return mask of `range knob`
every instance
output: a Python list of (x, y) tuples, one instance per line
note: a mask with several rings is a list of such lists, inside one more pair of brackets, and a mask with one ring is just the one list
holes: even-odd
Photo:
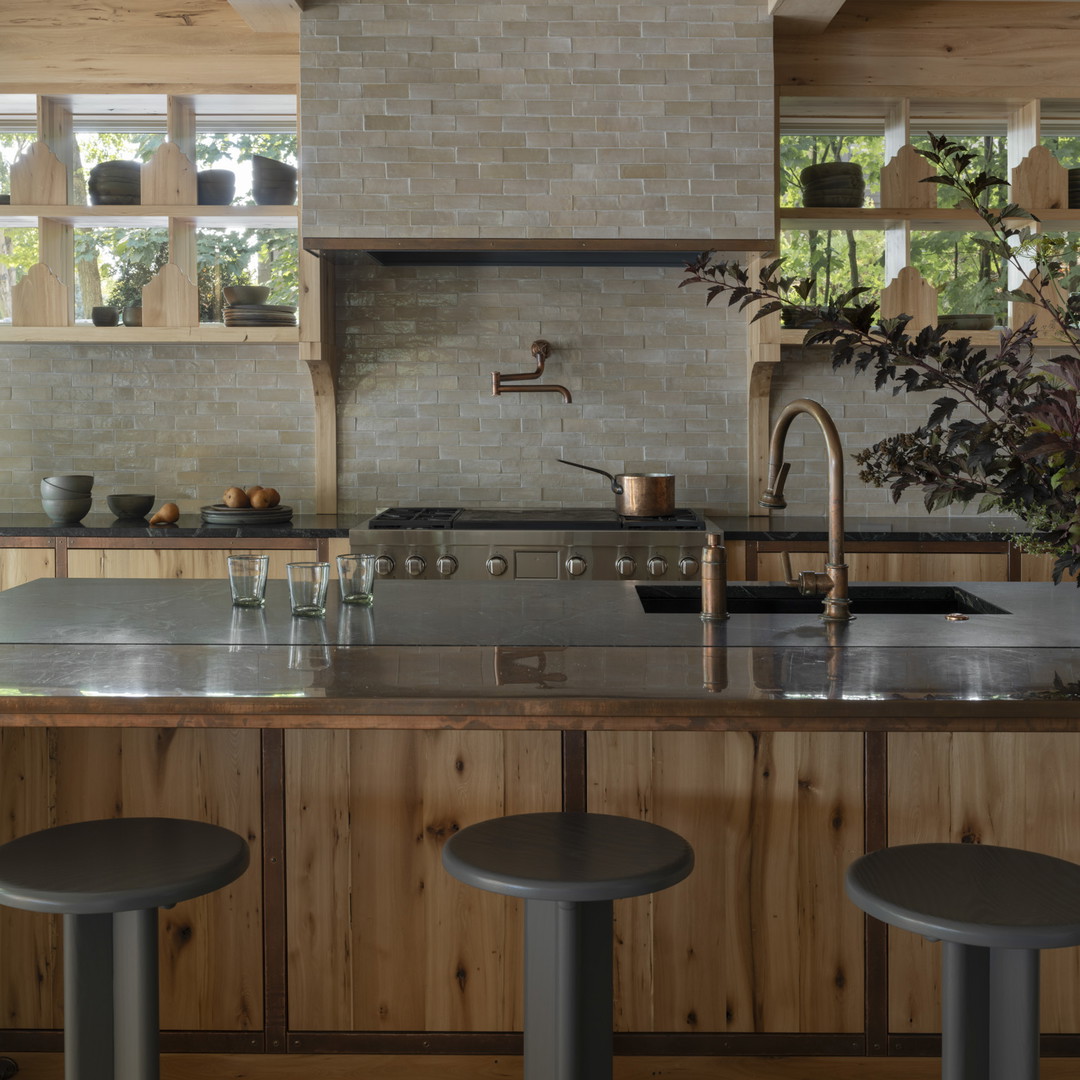
[(584, 557), (577, 555), (572, 555), (566, 561), (565, 566), (568, 574), (572, 577), (580, 576), (586, 572), (587, 568), (587, 563)]
[(615, 565), (616, 570), (620, 577), (624, 578), (633, 576), (636, 570), (636, 560), (631, 556), (625, 555), (617, 558)]
[(492, 555), (486, 561), (486, 569), (491, 576), (500, 576), (506, 573), (508, 566), (506, 558), (501, 555)]
[(668, 567), (667, 559), (662, 556), (657, 555), (649, 558), (647, 565), (648, 573), (653, 577), (660, 577), (667, 573)]
[(378, 555), (375, 561), (375, 569), (377, 574), (382, 577), (388, 576), (392, 574), (395, 568), (395, 561), (391, 555)]
[(438, 557), (436, 563), (436, 568), (438, 573), (443, 576), (451, 576), (458, 568), (458, 561), (456, 556), (445, 554)]
[(679, 569), (682, 576), (689, 577), (697, 575), (700, 568), (699, 559), (689, 556), (683, 556), (679, 562)]
[(409, 576), (416, 577), (424, 573), (426, 566), (426, 561), (421, 555), (410, 555), (405, 559), (404, 566), (405, 571)]

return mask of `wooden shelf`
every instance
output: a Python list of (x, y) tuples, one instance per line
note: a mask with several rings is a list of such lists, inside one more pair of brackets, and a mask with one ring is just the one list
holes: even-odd
[[(986, 225), (973, 211), (960, 208), (837, 208), (781, 207), (779, 212), (781, 225), (785, 229), (808, 230), (846, 229), (861, 230), (879, 230), (909, 226), (913, 229), (971, 231), (986, 231)], [(1075, 211), (1075, 216), (1080, 223), (1080, 211)]]
[[(966, 337), (970, 339), (973, 345), (980, 347), (987, 346), (996, 346), (1000, 339), (1001, 331), (992, 330), (988, 331), (952, 331), (947, 334), (947, 339), (954, 340), (961, 337)], [(803, 346), (807, 331), (799, 329), (780, 329), (780, 346)], [(831, 348), (828, 343), (812, 347), (819, 348)]]
[[(790, 230), (826, 230), (830, 229), (881, 230), (906, 226), (915, 230), (954, 231), (987, 231), (987, 226), (974, 212), (961, 208), (827, 208), (781, 207), (779, 213), (782, 228)], [(1058, 228), (1080, 230), (1080, 208), (1035, 210), (1031, 212), (1043, 223), (1052, 223)], [(1022, 228), (1026, 224), (1034, 224), (1031, 218), (1016, 218), (1009, 221), (1013, 227)]]
[(40, 218), (77, 227), (166, 227), (170, 220), (179, 220), (200, 227), (272, 228), (296, 229), (298, 221), (298, 208), (294, 206), (221, 206), (131, 205), (111, 206), (1, 205), (0, 210), (0, 227), (37, 227)]
[(219, 324), (205, 324), (189, 327), (99, 327), (88, 324), (78, 324), (73, 326), (29, 327), (0, 324), (0, 343), (21, 343), (58, 342), (85, 344), (209, 343), (248, 344), (299, 344), (298, 327), (229, 327)]

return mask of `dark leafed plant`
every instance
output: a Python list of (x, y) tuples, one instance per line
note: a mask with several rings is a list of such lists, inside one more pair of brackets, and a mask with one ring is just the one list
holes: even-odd
[[(926, 422), (911, 432), (892, 434), (855, 456), (864, 482), (890, 488), (894, 502), (909, 488), (921, 488), (927, 510), (975, 502), (979, 513), (997, 509), (1021, 518), (1036, 532), (1016, 536), (1023, 549), (1055, 553), (1054, 581), (1080, 569), (1080, 338), (1076, 326), (1080, 303), (1070, 292), (1079, 248), (1064, 237), (1035, 233), (1012, 222), (1034, 216), (1015, 205), (991, 209), (988, 195), (1007, 181), (972, 167), (975, 156), (962, 144), (932, 134), (930, 149), (921, 152), (939, 171), (928, 182), (951, 186), (988, 227), (978, 241), (1025, 278), (1023, 290), (1006, 294), (1008, 299), (1030, 302), (1048, 314), (1054, 328), (1049, 342), (1040, 343), (1034, 317), (1018, 329), (1002, 332), (996, 349), (974, 348), (969, 337), (947, 338), (945, 331), (932, 326), (911, 331), (909, 315), (876, 322), (877, 303), (855, 304), (862, 288), (834, 298), (821, 325), (808, 331), (805, 343), (831, 345), (834, 369), (850, 365), (858, 372), (874, 371), (876, 388), (892, 387), (892, 392), (929, 392), (937, 394)], [(753, 280), (748, 270), (733, 262), (714, 262), (708, 252), (687, 267), (688, 275), (681, 285), (706, 285), (708, 304), (721, 297), (738, 310), (757, 304), (754, 320), (781, 309), (802, 291), (797, 280), (781, 276), (782, 260), (768, 263)], [(1036, 355), (1039, 344), (1065, 350), (1047, 359)]]

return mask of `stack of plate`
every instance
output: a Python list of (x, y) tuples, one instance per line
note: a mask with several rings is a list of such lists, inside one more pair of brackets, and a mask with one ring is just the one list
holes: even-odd
[(803, 195), (803, 205), (807, 207), (861, 207), (864, 201), (865, 187), (861, 166), (855, 163), (839, 162), (827, 162), (803, 168), (800, 175)]
[(118, 160), (101, 163), (91, 169), (88, 178), (88, 192), (91, 205), (132, 205), (140, 203), (141, 193), (141, 164), (135, 161)]
[(1080, 168), (1072, 168), (1068, 170), (1068, 208), (1080, 208)]
[(237, 304), (225, 306), (223, 315), (225, 325), (233, 327), (288, 327), (297, 326), (296, 307), (288, 305), (256, 304)]
[(297, 181), (298, 171), (295, 166), (256, 154), (252, 154), (253, 197), (257, 205), (292, 205), (297, 199)]

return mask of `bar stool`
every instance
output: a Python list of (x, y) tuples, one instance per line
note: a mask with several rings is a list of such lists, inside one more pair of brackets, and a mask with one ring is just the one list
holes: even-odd
[(524, 1080), (610, 1080), (612, 1073), (612, 900), (660, 891), (684, 879), (693, 869), (694, 855), (690, 845), (676, 833), (651, 823), (625, 817), (577, 812), (552, 812), (514, 815), (474, 824), (453, 835), (443, 847), (442, 864), (452, 876), (469, 885), (525, 900), (524, 985)]
[(115, 818), (64, 825), (29, 834), (0, 846), (0, 905), (64, 915), (64, 1080), (157, 1080), (159, 1073), (158, 954), (157, 909), (219, 889), (239, 877), (249, 864), (248, 842), (225, 828), (199, 821), (165, 818)]
[(886, 923), (942, 943), (942, 1080), (1036, 1080), (1039, 1074), (1039, 950), (1080, 945), (1080, 865), (1038, 853), (987, 845), (933, 843), (896, 846), (862, 856), (848, 868), (845, 885), (848, 897), (865, 912)]

